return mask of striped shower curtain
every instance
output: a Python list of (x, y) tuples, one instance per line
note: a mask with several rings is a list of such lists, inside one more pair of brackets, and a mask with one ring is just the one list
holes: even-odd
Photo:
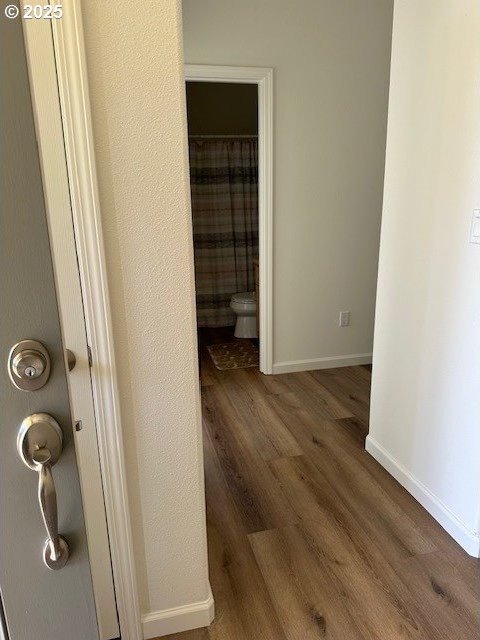
[(197, 321), (199, 327), (217, 327), (235, 325), (235, 316), (229, 306), (232, 293), (254, 290), (253, 258), (258, 257), (258, 146), (256, 137), (228, 137), (224, 138), (190, 137), (189, 144), (195, 266)]

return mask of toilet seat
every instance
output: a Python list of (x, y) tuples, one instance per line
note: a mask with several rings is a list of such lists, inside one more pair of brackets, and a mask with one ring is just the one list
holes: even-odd
[(232, 302), (255, 306), (256, 302), (255, 293), (253, 292), (242, 292), (240, 293), (236, 293), (232, 295), (231, 300)]

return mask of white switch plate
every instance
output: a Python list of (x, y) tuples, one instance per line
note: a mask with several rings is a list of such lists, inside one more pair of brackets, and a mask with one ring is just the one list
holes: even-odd
[(471, 229), (470, 238), (470, 243), (480, 244), (480, 209), (475, 209), (473, 212)]
[(341, 311), (339, 314), (339, 327), (345, 327), (350, 325), (351, 316), (351, 312), (349, 311)]

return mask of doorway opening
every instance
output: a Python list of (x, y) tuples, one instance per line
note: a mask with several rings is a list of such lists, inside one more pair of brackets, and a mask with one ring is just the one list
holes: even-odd
[(187, 65), (186, 71), (186, 88), (196, 294), (197, 320), (199, 345), (206, 348), (217, 368), (238, 368), (255, 366), (265, 373), (272, 373), (271, 286), (272, 259), (271, 224), (272, 126), (271, 69)]
[(256, 84), (242, 83), (188, 82), (186, 88), (193, 236), (195, 268), (196, 304), (199, 344), (206, 347), (216, 366), (223, 369), (259, 365), (259, 304), (258, 185), (258, 88)]

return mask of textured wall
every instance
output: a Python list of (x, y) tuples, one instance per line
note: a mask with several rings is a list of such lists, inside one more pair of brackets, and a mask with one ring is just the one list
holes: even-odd
[(431, 495), (444, 522), (470, 552), (479, 551), (480, 479), (480, 246), (468, 243), (473, 209), (480, 208), (480, 5), (477, 0), (401, 0), (395, 4), (384, 202), (380, 254), (371, 410), (370, 438)]
[[(274, 75), (274, 359), (276, 363), (371, 352), (383, 183), (392, 15), (393, 0), (246, 0), (239, 2), (220, 0), (183, 0), (185, 58), (187, 63), (274, 67)], [(352, 310), (352, 325), (348, 328), (338, 328), (338, 315), (340, 310)]]
[(186, 149), (186, 128), (180, 10), (178, 1), (145, 0), (140, 7), (129, 0), (110, 2), (83, 0), (86, 46), (101, 203), (113, 317), (116, 355), (120, 380), (122, 417), (126, 450), (129, 492), (142, 612), (150, 612), (202, 600), (208, 597), (207, 566), (194, 301), (192, 244)]

